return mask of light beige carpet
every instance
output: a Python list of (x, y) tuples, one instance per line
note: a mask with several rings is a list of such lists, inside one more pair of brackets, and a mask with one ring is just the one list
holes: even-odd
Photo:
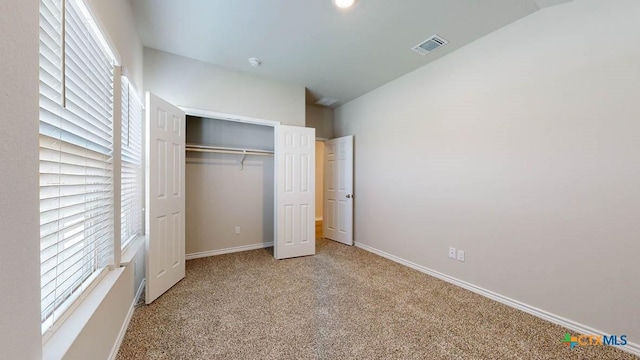
[(566, 329), (359, 249), (324, 240), (318, 240), (316, 256), (274, 261), (271, 248), (187, 261), (187, 277), (152, 304), (137, 308), (117, 357), (122, 359), (637, 359), (631, 355), (609, 346), (578, 347), (571, 350), (561, 342)]

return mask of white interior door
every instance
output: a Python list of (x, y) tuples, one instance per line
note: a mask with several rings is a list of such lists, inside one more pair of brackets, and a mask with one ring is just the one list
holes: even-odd
[(146, 219), (147, 238), (146, 247), (146, 303), (149, 304), (182, 279), (185, 275), (185, 137), (185, 115), (183, 111), (152, 94), (147, 93), (146, 100), (146, 160), (146, 178), (147, 182)]
[(311, 255), (315, 254), (315, 129), (311, 128), (277, 125), (275, 129), (275, 227), (274, 258), (279, 259)]
[(324, 198), (323, 233), (324, 237), (349, 245), (353, 245), (353, 202), (354, 198), (353, 189), (353, 136), (347, 136), (325, 141), (324, 172), (325, 176), (324, 181)]

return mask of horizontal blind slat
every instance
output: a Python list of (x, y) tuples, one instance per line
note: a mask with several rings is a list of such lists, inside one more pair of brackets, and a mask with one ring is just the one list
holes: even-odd
[[(87, 86), (86, 80), (80, 77), (84, 75), (75, 74), (73, 70), (68, 70), (66, 74), (66, 80), (67, 100), (72, 100), (78, 105), (78, 109), (91, 113), (94, 118), (100, 122), (94, 125), (104, 124), (105, 128), (111, 125), (112, 110), (113, 104), (110, 94), (99, 94), (94, 87)], [(78, 113), (81, 117), (84, 113)]]
[(82, 55), (77, 53), (82, 51), (82, 49), (67, 48), (66, 50), (67, 70), (72, 70), (76, 76), (83, 76), (86, 78), (81, 78), (86, 86), (94, 88), (94, 91), (98, 94), (111, 94), (111, 90), (102, 88), (103, 86), (111, 84), (113, 80), (113, 73), (110, 71), (104, 70), (98, 73), (95, 68), (93, 69), (88, 66), (92, 64), (83, 63)]

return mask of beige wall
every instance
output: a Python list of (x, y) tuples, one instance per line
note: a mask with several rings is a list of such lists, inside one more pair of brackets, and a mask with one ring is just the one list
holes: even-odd
[(305, 110), (306, 114), (305, 127), (312, 127), (316, 129), (316, 137), (319, 138), (330, 139), (334, 137), (334, 131), (333, 127), (334, 117), (334, 110), (329, 108), (314, 105), (310, 104), (306, 104)]
[(277, 121), (287, 125), (305, 126), (305, 90), (303, 86), (285, 84), (226, 69), (215, 65), (194, 60), (145, 47), (144, 54), (145, 89), (176, 105), (224, 113)]
[(316, 219), (323, 219), (324, 191), (324, 151), (325, 145), (323, 141), (316, 141), (316, 205), (315, 207)]
[[(358, 195), (355, 217), (356, 241), (606, 333), (627, 334), (631, 342), (640, 343), (640, 296), (638, 255), (640, 251), (640, 147), (640, 72), (640, 28), (637, 23), (640, 2), (629, 0), (610, 1), (580, 0), (541, 10), (336, 109), (336, 135), (356, 135), (355, 191)], [(466, 263), (447, 259), (448, 246), (466, 250)]]
[[(214, 251), (251, 245), (261, 245), (273, 241), (273, 219), (274, 167), (272, 157), (247, 156), (242, 171), (239, 167), (240, 155), (222, 154), (201, 154), (189, 153), (187, 158), (186, 175), (186, 253), (191, 254)], [(240, 234), (235, 233), (236, 225), (241, 228)]]
[(39, 359), (41, 352), (40, 317), (40, 265), (39, 253), (38, 126), (38, 1), (6, 0), (0, 4), (0, 62), (2, 66), (0, 73), (0, 109), (2, 113), (2, 125), (0, 129), (0, 168), (3, 174), (0, 178), (0, 242), (3, 246), (0, 255), (0, 359)]

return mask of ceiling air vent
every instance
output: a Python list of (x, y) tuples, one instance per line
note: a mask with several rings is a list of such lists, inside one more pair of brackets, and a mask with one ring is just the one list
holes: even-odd
[(315, 103), (318, 105), (324, 106), (326, 107), (330, 107), (337, 103), (340, 100), (328, 97), (323, 97)]
[(411, 49), (423, 55), (425, 55), (435, 50), (448, 43), (448, 41), (442, 38), (437, 35), (434, 35), (429, 38)]

